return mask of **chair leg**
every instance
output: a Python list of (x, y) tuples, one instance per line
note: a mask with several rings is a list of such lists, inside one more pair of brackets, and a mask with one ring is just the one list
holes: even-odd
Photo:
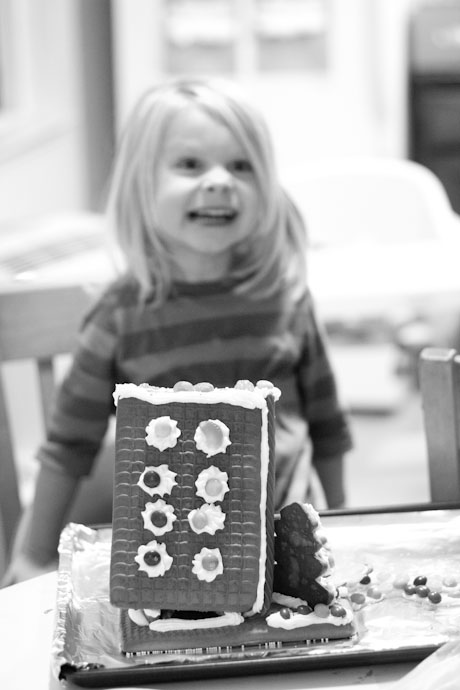
[(460, 445), (459, 441), (460, 429), (460, 407), (457, 400), (460, 395), (460, 358), (454, 349), (427, 348), (422, 351), (420, 363), (420, 381), (429, 466), (431, 497), (434, 502), (455, 501), (460, 500)]
[(1, 516), (0, 523), (3, 533), (4, 548), (6, 549), (6, 554), (10, 552), (21, 510), (17, 472), (12, 444), (8, 429), (9, 429), (8, 412), (3, 394), (0, 385), (0, 514)]

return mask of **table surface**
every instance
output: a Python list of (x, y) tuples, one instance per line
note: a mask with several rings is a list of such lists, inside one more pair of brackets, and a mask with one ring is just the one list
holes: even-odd
[[(56, 585), (57, 579), (56, 573), (50, 573), (19, 584), (0, 590), (0, 646), (2, 662), (0, 666), (0, 688), (7, 690), (55, 690), (74, 687), (70, 684), (63, 684), (53, 677), (50, 669), (51, 647), (54, 630)], [(267, 690), (307, 690), (332, 689), (351, 690), (358, 687), (362, 690), (390, 689), (395, 681), (403, 677), (414, 667), (414, 663), (401, 664), (387, 664), (315, 671), (296, 672), (263, 676), (226, 678), (194, 681), (183, 683), (163, 682), (141, 687), (170, 690), (257, 690), (262, 686)]]

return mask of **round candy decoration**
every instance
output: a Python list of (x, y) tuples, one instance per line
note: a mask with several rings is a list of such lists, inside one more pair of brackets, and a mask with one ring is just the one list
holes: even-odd
[(163, 576), (166, 571), (170, 569), (173, 561), (172, 557), (167, 552), (166, 545), (162, 543), (159, 543), (155, 540), (151, 540), (148, 544), (139, 546), (137, 555), (133, 558), (139, 564), (139, 570), (145, 572), (150, 577), (156, 577)]
[(439, 604), (442, 600), (442, 596), (439, 592), (435, 591), (429, 591), (428, 594), (428, 598), (431, 603), (435, 604)]
[(228, 474), (211, 465), (211, 466), (205, 469), (200, 472), (195, 483), (197, 489), (196, 494), (208, 503), (214, 503), (223, 500), (225, 493), (229, 491), (228, 480)]
[(301, 604), (301, 605), (297, 607), (296, 612), (297, 613), (301, 615), (308, 615), (313, 612), (313, 608), (307, 604)]
[(206, 503), (199, 508), (191, 511), (188, 515), (188, 520), (192, 530), (197, 534), (206, 533), (213, 535), (216, 531), (224, 528), (225, 516), (220, 506)]
[(172, 419), (168, 416), (162, 416), (151, 420), (145, 429), (146, 433), (146, 443), (162, 451), (176, 446), (177, 440), (181, 434), (181, 430), (177, 428), (177, 421)]
[(251, 381), (245, 379), (241, 379), (236, 382), (234, 388), (237, 390), (243, 390), (254, 391), (255, 386), (254, 385)]
[(209, 382), (205, 381), (201, 382), (196, 383), (193, 388), (195, 392), (196, 391), (205, 393), (210, 392), (214, 390), (214, 386), (213, 384)]
[(205, 581), (209, 583), (215, 580), (215, 578), (223, 573), (223, 565), (222, 558), (219, 548), (210, 549), (204, 546), (199, 553), (195, 554), (192, 571), (200, 581)]
[(328, 606), (327, 605), (322, 603), (317, 603), (314, 608), (314, 612), (318, 617), (323, 618), (328, 618), (330, 614), (330, 610)]
[(346, 616), (346, 610), (341, 604), (337, 603), (333, 603), (330, 607), (330, 611), (332, 616), (340, 618)]
[(176, 382), (176, 383), (173, 388), (174, 392), (194, 391), (194, 387), (192, 383), (188, 381), (182, 381), (184, 380)]
[(151, 531), (156, 536), (161, 536), (173, 529), (173, 522), (177, 519), (172, 505), (167, 504), (164, 500), (160, 499), (154, 502), (147, 502), (145, 508), (141, 513), (144, 523), (144, 528)]
[(175, 480), (177, 473), (173, 472), (169, 469), (167, 464), (163, 464), (158, 466), (146, 466), (139, 478), (137, 484), (147, 493), (151, 496), (156, 495), (162, 497), (166, 494), (170, 494), (173, 487), (178, 484)]
[(208, 458), (219, 453), (225, 453), (227, 447), (231, 444), (230, 437), (230, 430), (224, 423), (217, 419), (209, 419), (200, 423), (196, 430), (194, 437), (197, 449), (203, 451)]

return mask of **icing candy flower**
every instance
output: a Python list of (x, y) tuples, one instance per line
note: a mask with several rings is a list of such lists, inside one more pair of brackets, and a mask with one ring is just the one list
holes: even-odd
[(212, 582), (217, 576), (223, 573), (223, 567), (222, 558), (219, 548), (210, 549), (206, 547), (202, 547), (200, 553), (196, 554), (193, 560), (193, 566), (192, 571), (200, 581)]
[(224, 528), (225, 515), (222, 511), (221, 507), (206, 503), (198, 509), (193, 510), (189, 513), (188, 518), (191, 528), (195, 533), (200, 534), (205, 532), (212, 535), (217, 531)]
[(228, 482), (228, 474), (211, 465), (211, 466), (201, 471), (195, 483), (197, 489), (196, 494), (208, 503), (213, 503), (223, 500), (225, 493), (229, 491)]
[(166, 571), (170, 569), (173, 561), (172, 557), (167, 553), (165, 544), (152, 540), (148, 544), (139, 546), (137, 555), (133, 558), (139, 565), (139, 570), (147, 573), (148, 577), (156, 577), (163, 576)]
[(147, 502), (145, 509), (141, 512), (144, 522), (144, 527), (152, 532), (156, 536), (161, 536), (173, 529), (173, 523), (177, 518), (174, 512), (173, 506), (166, 503), (161, 498), (154, 502)]
[(224, 423), (217, 419), (212, 420), (210, 419), (200, 423), (196, 430), (194, 438), (197, 448), (207, 454), (207, 458), (220, 453), (225, 453), (227, 448), (231, 443), (229, 436), (230, 434), (229, 429)]
[(163, 451), (168, 448), (172, 448), (177, 444), (177, 440), (181, 433), (180, 429), (177, 428), (177, 421), (172, 419), (168, 416), (163, 416), (150, 420), (150, 421), (146, 428), (146, 442), (148, 445), (156, 447), (158, 450)]
[(151, 496), (156, 495), (162, 497), (166, 494), (170, 494), (172, 489), (177, 483), (175, 479), (177, 473), (173, 472), (169, 469), (167, 464), (163, 464), (158, 466), (146, 466), (139, 478), (137, 484), (147, 493)]

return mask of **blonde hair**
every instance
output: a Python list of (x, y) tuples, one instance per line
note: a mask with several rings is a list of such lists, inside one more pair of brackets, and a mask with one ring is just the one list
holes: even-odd
[(130, 115), (121, 138), (113, 170), (108, 201), (108, 212), (123, 259), (125, 269), (139, 284), (144, 298), (151, 298), (160, 305), (166, 300), (171, 288), (171, 262), (167, 250), (156, 231), (157, 223), (153, 198), (156, 168), (160, 161), (161, 145), (173, 115), (192, 104), (228, 127), (244, 148), (254, 169), (261, 199), (259, 223), (252, 237), (237, 250), (229, 278), (234, 278), (234, 290), (259, 298), (267, 297), (286, 287), (293, 288), (296, 295), (302, 293), (306, 282), (306, 231), (299, 212), (278, 181), (271, 138), (266, 124), (260, 113), (231, 85), (214, 80), (196, 79), (178, 79), (149, 89), (140, 99)]

